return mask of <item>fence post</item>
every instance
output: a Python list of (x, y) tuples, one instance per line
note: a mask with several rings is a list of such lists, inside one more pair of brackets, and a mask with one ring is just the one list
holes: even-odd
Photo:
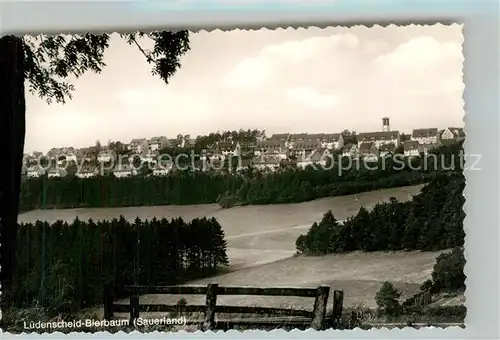
[(135, 320), (139, 318), (139, 296), (131, 296), (130, 299), (130, 324), (133, 325), (134, 325), (134, 320)]
[(205, 314), (205, 318), (203, 326), (204, 331), (211, 330), (215, 329), (215, 312), (217, 296), (218, 283), (207, 284), (206, 307)]
[(334, 290), (333, 301), (332, 317), (333, 319), (333, 328), (336, 329), (338, 328), (342, 314), (343, 308), (343, 302), (344, 292), (341, 290)]
[(113, 310), (113, 303), (114, 301), (113, 290), (112, 286), (107, 284), (108, 285), (104, 285), (103, 293), (104, 313), (104, 320), (108, 320), (112, 319), (114, 315)]
[(324, 321), (326, 313), (326, 309), (330, 288), (329, 286), (324, 286), (322, 285), (317, 288), (315, 303), (314, 302), (313, 318), (311, 324), (311, 328), (318, 330), (322, 330), (324, 326)]

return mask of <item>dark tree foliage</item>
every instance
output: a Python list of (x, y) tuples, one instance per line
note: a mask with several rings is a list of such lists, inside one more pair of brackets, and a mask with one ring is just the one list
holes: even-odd
[(298, 251), (313, 254), (323, 254), (356, 250), (369, 251), (398, 250), (419, 250), (430, 251), (463, 246), (464, 238), (463, 221), (464, 217), (463, 206), (463, 191), (465, 184), (465, 180), (462, 174), (444, 174), (437, 177), (424, 187), (421, 192), (408, 202), (399, 202), (393, 198), (390, 202), (378, 203), (371, 211), (361, 208), (357, 215), (332, 228), (320, 227), (321, 223), (313, 225), (306, 236), (300, 236), (296, 243)]
[(463, 248), (457, 247), (450, 252), (439, 255), (436, 260), (432, 275), (432, 289), (435, 291), (453, 291), (465, 289), (465, 282), (466, 276), (464, 273), (464, 268), (466, 261)]
[(23, 308), (32, 307), (36, 305), (57, 313), (71, 313), (83, 308), (93, 306), (102, 302), (103, 285), (108, 284), (114, 286), (117, 296), (123, 296), (123, 287), (127, 285), (171, 285), (214, 274), (218, 268), (228, 265), (227, 248), (224, 232), (216, 219), (195, 219), (188, 223), (179, 218), (170, 220), (163, 219), (141, 220), (137, 219), (131, 223), (121, 217), (107, 221), (83, 221), (76, 219), (71, 223), (59, 221), (52, 223), (38, 221), (33, 224), (20, 224), (16, 257), (17, 266), (14, 284), (14, 305)]
[[(16, 225), (19, 208), (19, 199), (25, 130), (25, 106), (24, 85), (32, 93), (51, 102), (64, 102), (71, 97), (74, 87), (67, 78), (77, 78), (89, 71), (100, 73), (105, 65), (103, 61), (104, 52), (109, 45), (109, 34), (96, 35), (88, 33), (84, 34), (26, 37), (5, 36), (0, 39), (0, 79), (2, 79), (0, 126), (5, 153), (3, 159), (8, 166), (2, 167), (3, 173), (0, 177), (0, 223), (2, 239), (1, 254), (1, 280), (4, 285), (9, 285), (13, 278), (16, 237)], [(152, 72), (167, 82), (180, 66), (180, 57), (189, 50), (189, 36), (187, 30), (177, 32), (155, 32), (147, 35), (154, 41), (154, 47), (150, 50), (143, 49), (139, 43), (139, 38), (144, 37), (144, 33), (127, 34), (123, 36), (131, 44), (136, 44), (152, 66)]]
[[(225, 208), (236, 205), (295, 203), (325, 197), (353, 194), (372, 190), (424, 183), (435, 179), (441, 172), (435, 169), (430, 171), (423, 167), (419, 170), (412, 170), (407, 167), (396, 170), (389, 164), (379, 166), (379, 170), (369, 170), (362, 166), (339, 171), (338, 164), (331, 169), (309, 168), (304, 170), (290, 169), (265, 175), (257, 171), (249, 171), (242, 175), (226, 173), (179, 171), (168, 176), (159, 178), (155, 177), (116, 178), (109, 176), (86, 179), (80, 179), (70, 176), (63, 178), (44, 178), (24, 180), (21, 187), (21, 211), (40, 208), (111, 207), (142, 205), (157, 205), (218, 203)], [(258, 131), (228, 132), (221, 134), (211, 134), (204, 143), (213, 143), (230, 137), (241, 141), (254, 139)], [(391, 249), (399, 247), (404, 231), (392, 229), (390, 235), (378, 233), (388, 237), (385, 241)], [(364, 235), (363, 247), (369, 249), (375, 247), (371, 242), (372, 236)], [(418, 242), (418, 236), (412, 234), (413, 230), (411, 224), (406, 235), (410, 237), (407, 242)], [(170, 155), (176, 155), (176, 152), (189, 152), (172, 148), (164, 151)], [(460, 197), (450, 204), (461, 205)], [(396, 222), (404, 216), (399, 212), (395, 218)], [(188, 190), (194, 187), (198, 190)], [(414, 246), (408, 243), (409, 248)]]
[(381, 312), (388, 315), (394, 315), (401, 311), (401, 306), (399, 302), (399, 299), (401, 295), (400, 291), (397, 290), (391, 282), (385, 281), (379, 290), (376, 294), (375, 298), (377, 305)]

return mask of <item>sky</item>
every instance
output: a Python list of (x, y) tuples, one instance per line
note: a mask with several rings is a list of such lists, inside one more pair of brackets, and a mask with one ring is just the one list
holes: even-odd
[(25, 152), (46, 151), (53, 147), (82, 147), (94, 145), (97, 139), (104, 145), (111, 140), (127, 143), (134, 138), (161, 136), (173, 138), (180, 133), (193, 136), (226, 130), (253, 129), (265, 130), (268, 136), (273, 133), (337, 133), (345, 129), (361, 132), (381, 131), (383, 116), (389, 117), (392, 130), (408, 132), (415, 128), (463, 126), (463, 80), (462, 25), (456, 25), (367, 27), (363, 26), (296, 29), (259, 30), (249, 31), (241, 30), (192, 33), (190, 37), (191, 50), (181, 58), (181, 66), (167, 85), (151, 73), (151, 67), (136, 47), (127, 45), (118, 35), (113, 35), (104, 60), (107, 65), (101, 74), (88, 73), (73, 82), (75, 88), (73, 99), (64, 104), (48, 104), (42, 99), (27, 93), (27, 124)]

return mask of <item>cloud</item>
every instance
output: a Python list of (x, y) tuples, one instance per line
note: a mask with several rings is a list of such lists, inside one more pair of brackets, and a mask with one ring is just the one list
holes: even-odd
[(254, 57), (244, 59), (237, 64), (225, 77), (226, 84), (247, 89), (257, 88), (265, 85), (273, 81), (273, 77), (277, 77), (280, 73), (280, 70), (292, 68), (301, 68), (305, 62), (310, 62), (316, 60), (324, 60), (325, 52), (330, 51), (336, 48), (346, 48), (351, 49), (356, 48), (359, 44), (359, 38), (352, 34), (336, 34), (331, 36), (321, 37), (312, 37), (300, 40), (290, 40), (277, 44), (270, 44), (262, 48), (258, 55)]
[(242, 61), (225, 77), (225, 81), (228, 85), (240, 87), (248, 89), (255, 88), (263, 85), (272, 74), (273, 70), (273, 65), (263, 58), (249, 58)]
[(329, 108), (334, 106), (338, 104), (340, 100), (338, 96), (332, 95), (324, 95), (320, 94), (313, 89), (309, 87), (295, 87), (288, 89), (285, 93), (288, 98), (306, 106), (321, 108)]
[(410, 69), (416, 71), (433, 65), (451, 60), (463, 61), (462, 46), (457, 42), (439, 42), (433, 37), (424, 36), (411, 39), (407, 42), (400, 45), (392, 51), (377, 58), (375, 62), (396, 69)]

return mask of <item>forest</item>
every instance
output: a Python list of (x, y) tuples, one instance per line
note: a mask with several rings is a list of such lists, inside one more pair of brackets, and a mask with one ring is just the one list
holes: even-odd
[(463, 246), (465, 234), (463, 227), (463, 222), (465, 215), (463, 210), (465, 179), (462, 173), (443, 173), (424, 186), (420, 193), (407, 202), (400, 202), (393, 198), (388, 202), (379, 203), (370, 211), (362, 207), (356, 215), (341, 223), (336, 220), (331, 211), (326, 212), (321, 221), (312, 225), (307, 234), (300, 235), (296, 241), (296, 247), (299, 252), (318, 255), (359, 250), (369, 252), (373, 251), (420, 250), (426, 251), (446, 249)]
[(13, 291), (9, 292), (12, 305), (19, 308), (39, 307), (49, 311), (55, 315), (67, 315), (86, 307), (90, 307), (102, 303), (103, 285), (109, 285), (114, 287), (116, 297), (123, 297), (123, 287), (129, 285), (167, 285), (178, 284), (197, 278), (213, 275), (220, 268), (228, 265), (224, 232), (216, 219), (201, 218), (187, 222), (179, 218), (170, 220), (160, 219), (127, 221), (121, 217), (116, 219), (95, 222), (91, 220), (86, 222), (76, 219), (71, 223), (59, 221), (51, 224), (39, 221), (18, 226), (18, 240), (16, 258), (16, 268)]
[(397, 164), (390, 158), (379, 159), (378, 163), (367, 166), (356, 166), (346, 167), (345, 159), (335, 164), (329, 169), (309, 167), (305, 169), (289, 168), (267, 174), (250, 167), (240, 174), (208, 172), (178, 171), (164, 177), (146, 177), (116, 178), (111, 175), (85, 179), (73, 177), (28, 179), (22, 182), (20, 198), (21, 211), (36, 209), (139, 206), (156, 205), (203, 204), (218, 203), (225, 208), (237, 205), (295, 203), (326, 197), (352, 194), (380, 189), (425, 183), (430, 181), (443, 172), (453, 172), (461, 167), (459, 153), (462, 144), (443, 146), (430, 155), (405, 159), (404, 166)]

